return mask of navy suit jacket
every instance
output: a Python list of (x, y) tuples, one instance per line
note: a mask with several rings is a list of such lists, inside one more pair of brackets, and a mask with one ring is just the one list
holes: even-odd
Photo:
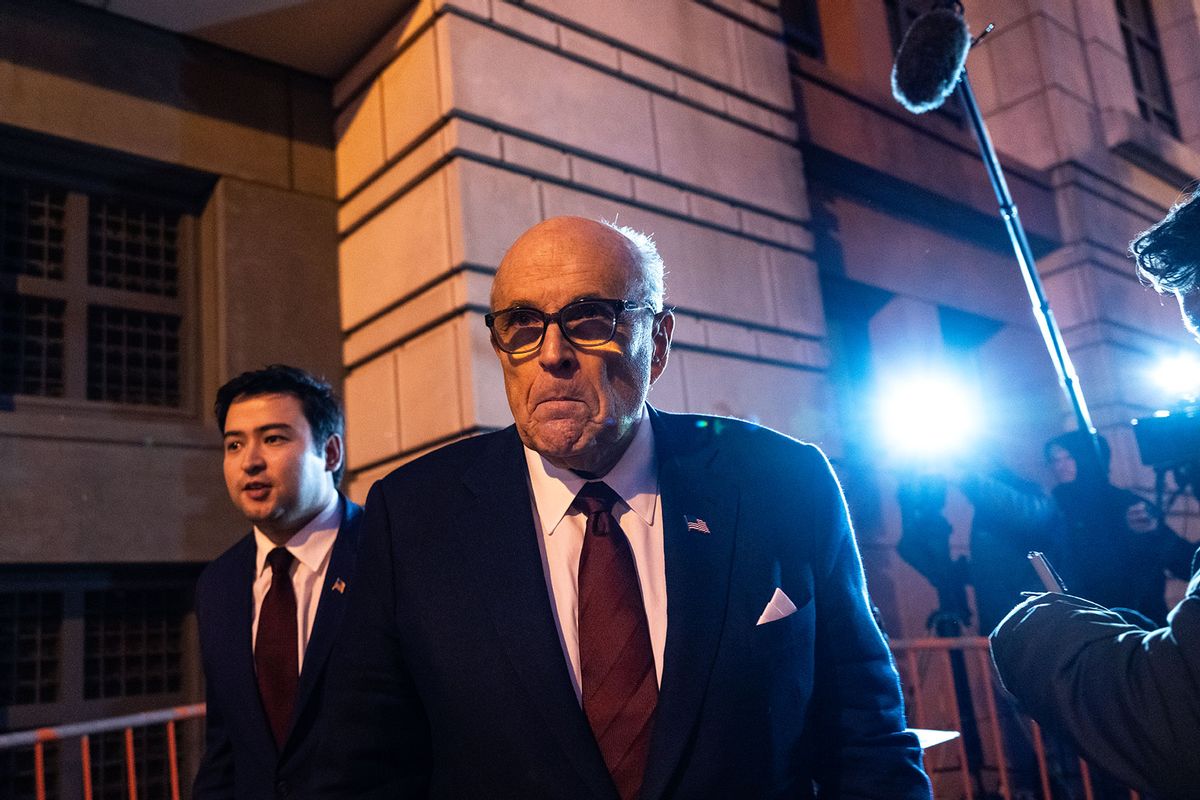
[[(819, 449), (738, 420), (652, 412), (663, 514), (668, 614), (663, 676), (642, 798), (813, 797), (817, 781), (822, 797), (929, 798), (916, 738), (905, 732), (901, 696), (891, 657), (869, 611), (859, 557), (837, 482)], [(337, 697), (321, 754), (316, 796), (324, 798), (617, 798), (617, 794), (571, 684), (553, 615), (535, 532), (525, 459), (515, 427), (449, 445), (393, 472), (373, 487), (368, 499), (359, 579), (336, 656)], [(778, 586), (799, 609), (781, 621), (755, 625)], [(708, 534), (687, 529), (688, 518), (707, 522)]]
[[(253, 531), (206, 567), (197, 584), (196, 607), (206, 687), (206, 749), (193, 787), (193, 800), (228, 798), (259, 800), (302, 792), (310, 780), (313, 758), (326, 713), (323, 709), (328, 659), (344, 614), (345, 594), (352, 587), (362, 509), (342, 496), (343, 519), (332, 549), (314, 625), (305, 653), (293, 718), (284, 747), (279, 750), (266, 718), (258, 691), (251, 638), (256, 551)], [(343, 592), (332, 588), (339, 579), (346, 585)]]

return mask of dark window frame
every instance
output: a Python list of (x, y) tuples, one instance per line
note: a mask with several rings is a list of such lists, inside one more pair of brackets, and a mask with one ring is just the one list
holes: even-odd
[(1153, 126), (1177, 139), (1181, 136), (1169, 80), (1150, 0), (1116, 0), (1116, 8), (1137, 104), (1141, 117)]

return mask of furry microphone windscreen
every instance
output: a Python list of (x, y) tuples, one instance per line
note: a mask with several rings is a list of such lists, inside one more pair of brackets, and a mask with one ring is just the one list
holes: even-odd
[(939, 8), (922, 15), (915, 20), (906, 33), (898, 51), (891, 76), (893, 96), (912, 113), (920, 114), (940, 107), (954, 90), (962, 74), (971, 39), (965, 20), (951, 9)]

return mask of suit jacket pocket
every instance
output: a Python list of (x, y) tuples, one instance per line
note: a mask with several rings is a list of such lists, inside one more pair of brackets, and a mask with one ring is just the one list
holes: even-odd
[(811, 639), (812, 635), (812, 597), (806, 597), (804, 603), (788, 616), (755, 626), (752, 637), (754, 649), (760, 652), (771, 652), (783, 649), (789, 649)]

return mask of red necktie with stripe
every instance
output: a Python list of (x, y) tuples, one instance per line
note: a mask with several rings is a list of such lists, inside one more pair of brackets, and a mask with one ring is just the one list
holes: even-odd
[(266, 558), (272, 570), (272, 581), (260, 610), (254, 652), (258, 686), (263, 707), (278, 747), (282, 749), (292, 714), (298, 683), (298, 645), (296, 596), (289, 572), (294, 557), (285, 547), (275, 547)]
[(609, 771), (623, 800), (635, 799), (643, 781), (658, 694), (657, 680), (647, 621), (634, 559), (627, 539), (611, 510), (620, 498), (603, 482), (589, 482), (583, 487), (571, 506), (587, 516), (586, 529), (578, 570), (578, 632), (583, 708)]

